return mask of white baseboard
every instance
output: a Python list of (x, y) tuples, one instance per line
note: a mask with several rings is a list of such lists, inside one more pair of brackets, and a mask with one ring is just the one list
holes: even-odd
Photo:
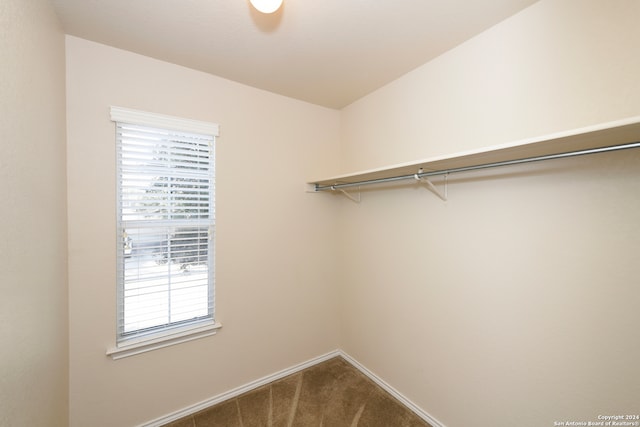
[(194, 414), (217, 404), (258, 388), (269, 383), (280, 379), (338, 356), (341, 357), (389, 393), (416, 414), (434, 427), (446, 427), (412, 402), (376, 375), (370, 371), (350, 356), (341, 350), (335, 350), (330, 352), (270, 375), (264, 377), (195, 404), (188, 407), (140, 425), (136, 427), (160, 427), (169, 423)]
[(264, 377), (210, 398), (196, 404), (146, 423), (142, 424), (136, 427), (160, 427), (171, 422), (196, 413), (217, 404), (258, 388), (269, 383), (280, 379), (335, 357), (342, 354), (339, 350), (335, 350), (326, 354), (317, 357), (270, 375)]
[(352, 365), (399, 401), (405, 406), (421, 418), (427, 422), (433, 427), (447, 427), (414, 403), (399, 392), (379, 377), (342, 350), (337, 350), (338, 354)]

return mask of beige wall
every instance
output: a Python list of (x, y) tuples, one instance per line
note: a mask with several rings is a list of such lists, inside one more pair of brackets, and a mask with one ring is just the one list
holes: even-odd
[(637, 25), (640, 3), (633, 0), (602, 1), (598, 0), (560, 0), (556, 1), (542, 1), (344, 109), (342, 170), (348, 171), (364, 169), (493, 145), (614, 120), (639, 114), (640, 87), (637, 83), (637, 72), (640, 67), (640, 39)]
[[(338, 348), (338, 318), (334, 301), (337, 277), (335, 255), (337, 202), (303, 193), (306, 174), (330, 173), (339, 139), (339, 112), (289, 99), (188, 69), (67, 36), (68, 167), (69, 195), (70, 353), (71, 423), (72, 427), (129, 426), (159, 417)], [(221, 129), (216, 148), (217, 164), (216, 318), (224, 324), (218, 335), (116, 361), (111, 360), (104, 351), (115, 343), (115, 128), (108, 115), (111, 105), (218, 123)]]
[[(450, 201), (444, 202), (416, 184), (364, 192), (360, 206), (345, 199), (341, 207), (343, 256), (343, 349), (447, 426), (550, 426), (556, 421), (594, 421), (599, 414), (637, 413), (640, 390), (640, 326), (637, 304), (640, 299), (638, 257), (640, 246), (640, 152), (632, 151), (451, 176), (448, 189)], [(541, 2), (348, 107), (342, 111), (343, 173), (517, 140), (640, 114), (640, 1), (550, 0)]]
[[(302, 183), (310, 177), (334, 175), (340, 149), (344, 172), (485, 146), (640, 114), (640, 28), (640, 4), (635, 1), (543, 1), (339, 112), (274, 95), (191, 70), (67, 36), (69, 302), (70, 426), (131, 426), (177, 410), (340, 346), (446, 425), (552, 425), (555, 420), (590, 420), (602, 413), (634, 412), (640, 389), (637, 301), (640, 189), (640, 154), (632, 151), (451, 177), (446, 204), (424, 189), (413, 186), (364, 192), (361, 205), (333, 196), (304, 194)], [(62, 35), (46, 1), (0, 0), (2, 25), (0, 121), (3, 136), (0, 175), (6, 203), (0, 218), (5, 227), (0, 249), (3, 268), (0, 338), (11, 344), (0, 349), (0, 425), (67, 426), (67, 333), (64, 106), (64, 56)], [(114, 130), (108, 114), (112, 105), (216, 122), (222, 127), (218, 143), (217, 318), (225, 324), (219, 335), (114, 362), (103, 353), (115, 341), (115, 221)]]
[(0, 252), (1, 279), (0, 288), (0, 426), (62, 427), (67, 425), (68, 415), (67, 345), (68, 341), (66, 267), (66, 218), (64, 60), (64, 37), (49, 2), (45, 0), (0, 0), (0, 128), (0, 192), (2, 196)]

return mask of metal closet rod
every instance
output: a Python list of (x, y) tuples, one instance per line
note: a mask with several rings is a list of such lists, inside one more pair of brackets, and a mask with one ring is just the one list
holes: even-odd
[(484, 164), (455, 168), (404, 175), (346, 183), (329, 185), (320, 185), (316, 184), (315, 191), (325, 191), (342, 189), (357, 186), (376, 184), (405, 180), (434, 176), (470, 171), (520, 164), (563, 158), (622, 150), (625, 149), (640, 148), (640, 141), (636, 142), (611, 146), (547, 155)]

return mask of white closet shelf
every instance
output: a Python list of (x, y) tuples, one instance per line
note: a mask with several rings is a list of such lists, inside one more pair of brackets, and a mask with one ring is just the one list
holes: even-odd
[(399, 164), (321, 179), (309, 181), (316, 191), (322, 191), (375, 183), (398, 179), (410, 179), (413, 175), (426, 176), (451, 173), (487, 167), (501, 166), (510, 162), (519, 163), (542, 160), (563, 156), (590, 154), (589, 150), (635, 148), (640, 147), (640, 116), (625, 119), (553, 134), (475, 150)]

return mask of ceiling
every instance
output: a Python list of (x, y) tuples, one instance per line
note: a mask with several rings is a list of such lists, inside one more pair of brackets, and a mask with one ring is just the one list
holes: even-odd
[(341, 108), (395, 79), (536, 2), (532, 0), (286, 0), (276, 13), (265, 15), (256, 11), (247, 0), (51, 0), (67, 34), (94, 41), (209, 73), (258, 88), (331, 108)]

